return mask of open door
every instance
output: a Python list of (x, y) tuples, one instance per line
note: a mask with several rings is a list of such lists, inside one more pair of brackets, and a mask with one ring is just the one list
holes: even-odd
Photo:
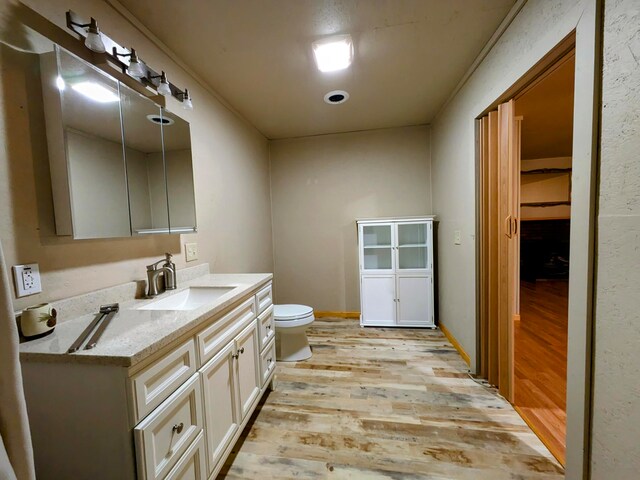
[(497, 386), (501, 394), (511, 402), (514, 397), (514, 333), (513, 322), (518, 320), (519, 276), (519, 179), (520, 171), (519, 120), (515, 116), (514, 102), (510, 101), (499, 106), (497, 111), (491, 112), (480, 120), (481, 194), (481, 278), (481, 336), (485, 336), (481, 342), (480, 372), (493, 384)]

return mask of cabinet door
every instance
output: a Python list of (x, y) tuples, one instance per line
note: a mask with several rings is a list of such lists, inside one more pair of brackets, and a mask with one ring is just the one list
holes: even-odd
[(361, 275), (361, 293), (362, 325), (394, 325), (396, 317), (396, 298), (395, 275)]
[(423, 271), (432, 270), (431, 249), (431, 234), (432, 222), (409, 222), (397, 224), (397, 271), (403, 271), (416, 270)]
[(432, 276), (428, 275), (405, 275), (399, 274), (397, 278), (398, 306), (398, 325), (415, 325), (420, 326), (433, 325), (432, 292)]
[(235, 344), (232, 340), (200, 370), (203, 385), (206, 441), (206, 454), (208, 462), (208, 472), (211, 473), (220, 459), (226, 447), (233, 437), (238, 427), (240, 420), (236, 399), (235, 358), (234, 360)]
[(253, 402), (260, 392), (261, 376), (259, 365), (258, 332), (258, 323), (254, 321), (241, 332), (236, 338), (236, 346), (239, 404), (239, 408), (241, 413), (240, 418), (242, 420), (248, 412)]
[(381, 273), (393, 271), (395, 267), (394, 254), (394, 233), (393, 224), (389, 223), (385, 224), (364, 224), (359, 225), (360, 246), (360, 268), (362, 272), (372, 273), (376, 272)]

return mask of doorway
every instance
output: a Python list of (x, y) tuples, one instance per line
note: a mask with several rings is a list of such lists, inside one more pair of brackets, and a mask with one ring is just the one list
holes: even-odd
[(561, 463), (565, 464), (568, 316), (571, 197), (575, 55), (572, 51), (557, 62), (515, 98), (515, 115), (521, 118), (520, 145), (520, 270), (519, 319), (514, 324), (514, 392), (513, 405)]
[(569, 253), (571, 214), (571, 189), (575, 53), (572, 49), (565, 53), (505, 102), (479, 119), (480, 269), (480, 315), (479, 374), (495, 384), (561, 463), (565, 462)]

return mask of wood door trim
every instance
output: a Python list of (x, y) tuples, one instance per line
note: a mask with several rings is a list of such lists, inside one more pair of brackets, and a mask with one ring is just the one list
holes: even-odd
[(529, 419), (525, 412), (520, 409), (517, 405), (513, 404), (514, 409), (533, 432), (541, 441), (549, 451), (556, 459), (563, 466), (565, 466), (565, 458), (561, 451), (557, 448), (555, 443), (548, 438), (544, 434), (540, 429), (538, 429), (537, 425)]

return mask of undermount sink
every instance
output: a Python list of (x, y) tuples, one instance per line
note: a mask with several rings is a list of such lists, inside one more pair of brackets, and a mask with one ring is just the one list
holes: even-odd
[(180, 292), (147, 304), (138, 308), (138, 310), (193, 310), (207, 304), (212, 303), (235, 288), (234, 286), (221, 286), (219, 287), (190, 287)]

